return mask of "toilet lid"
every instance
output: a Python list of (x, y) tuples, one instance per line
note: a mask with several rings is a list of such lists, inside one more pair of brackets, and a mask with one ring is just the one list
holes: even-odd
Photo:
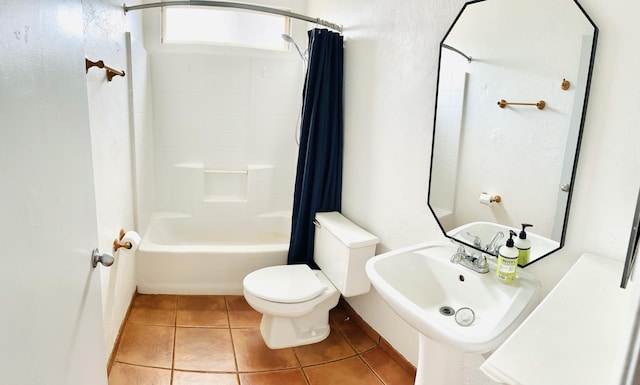
[(319, 279), (307, 265), (300, 264), (298, 265), (285, 265), (273, 266), (257, 270), (247, 275), (244, 279), (243, 283), (244, 289), (254, 296), (268, 301), (284, 303), (297, 303), (306, 301), (317, 297), (325, 288)]

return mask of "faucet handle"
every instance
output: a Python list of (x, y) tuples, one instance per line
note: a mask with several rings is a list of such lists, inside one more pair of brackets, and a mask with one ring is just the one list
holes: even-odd
[(468, 231), (467, 230), (466, 234), (471, 237), (473, 238), (473, 246), (479, 248), (481, 247), (481, 239), (479, 236), (475, 235)]
[(460, 263), (462, 259), (466, 256), (466, 251), (464, 247), (465, 246), (459, 245), (459, 246), (457, 250), (452, 256), (450, 260), (453, 263)]
[(473, 264), (477, 267), (483, 269), (488, 267), (488, 263), (486, 257), (484, 253), (482, 253), (474, 257)]

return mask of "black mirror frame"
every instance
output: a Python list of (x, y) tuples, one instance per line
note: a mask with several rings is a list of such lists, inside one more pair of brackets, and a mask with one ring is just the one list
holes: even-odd
[(626, 288), (634, 267), (638, 251), (640, 236), (640, 192), (639, 192), (630, 236), (629, 243), (625, 260), (623, 272), (620, 287), (624, 289)]
[[(487, 1), (489, 0), (470, 0), (464, 4), (462, 8), (447, 31), (440, 43), (440, 48), (438, 60), (438, 69), (436, 82), (435, 103), (433, 122), (430, 163), (429, 168), (429, 179), (427, 191), (427, 204), (438, 225), (445, 236), (450, 239), (482, 252), (484, 251), (479, 249), (471, 244), (449, 236), (439, 220), (434, 209), (430, 206), (431, 186), (433, 171), (433, 162), (436, 132), (437, 105), (442, 59), (442, 52), (444, 43), (457, 22), (467, 7), (473, 4)], [(599, 31), (598, 27), (577, 0), (572, 0), (593, 27), (594, 31), (593, 39), (590, 56), (590, 60), (585, 89), (585, 93), (575, 154), (570, 185), (574, 185), (584, 127), (594, 65), (596, 49)], [(568, 191), (567, 205), (564, 215), (562, 233), (558, 248), (554, 249), (525, 265), (520, 267), (528, 266), (563, 248), (565, 241), (570, 208), (573, 192), (573, 188)]]

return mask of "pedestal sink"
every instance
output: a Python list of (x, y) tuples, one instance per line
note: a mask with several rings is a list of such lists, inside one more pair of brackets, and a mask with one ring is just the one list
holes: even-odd
[(399, 249), (379, 255), (369, 260), (366, 266), (366, 272), (376, 290), (396, 313), (420, 333), (416, 385), (462, 385), (462, 362), (464, 353), (483, 353), (492, 351), (519, 325), (535, 306), (540, 285), (532, 274), (519, 269), (517, 278), (511, 285), (498, 282), (495, 277), (495, 261), (489, 261), (491, 271), (483, 275), (450, 261), (458, 246), (444, 240)]

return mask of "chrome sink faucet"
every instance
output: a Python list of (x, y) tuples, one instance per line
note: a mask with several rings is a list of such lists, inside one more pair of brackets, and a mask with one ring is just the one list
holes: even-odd
[(502, 231), (498, 231), (492, 238), (489, 243), (485, 246), (484, 251), (493, 255), (497, 255), (499, 250), (500, 246), (498, 242), (505, 236), (503, 232)]
[(473, 238), (473, 246), (477, 248), (481, 248), (481, 241), (480, 237), (473, 234), (468, 231), (466, 233), (469, 237)]
[(486, 258), (483, 254), (467, 254), (464, 246), (460, 245), (457, 250), (452, 256), (450, 262), (459, 264), (476, 272), (484, 274), (489, 272), (489, 267)]

